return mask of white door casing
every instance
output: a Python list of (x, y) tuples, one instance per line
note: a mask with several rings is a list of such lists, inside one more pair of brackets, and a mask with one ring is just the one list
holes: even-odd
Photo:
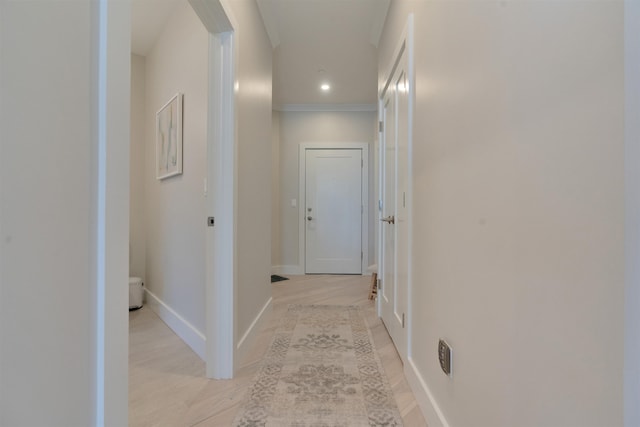
[[(236, 254), (237, 176), (235, 95), (234, 90), (236, 53), (235, 32), (237, 24), (230, 10), (226, 8), (221, 0), (188, 0), (209, 33), (209, 83), (207, 129), (207, 180), (209, 189), (207, 196), (206, 217), (215, 217), (215, 227), (206, 227), (206, 292), (205, 299), (206, 321), (206, 374), (208, 378), (227, 379), (234, 376), (236, 351), (235, 338), (235, 294), (237, 282), (236, 269)], [(203, 225), (207, 218), (203, 217)]]
[(411, 169), (413, 93), (412, 54), (412, 17), (411, 15), (397, 51), (387, 81), (380, 98), (380, 120), (382, 124), (382, 130), (380, 134), (381, 148), (380, 168), (381, 174), (380, 198), (382, 202), (381, 219), (382, 223), (380, 261), (380, 275), (382, 279), (379, 302), (379, 313), (403, 361), (407, 361), (410, 354), (410, 329), (411, 253)]
[(305, 246), (306, 253), (305, 274), (362, 274), (362, 217), (364, 211), (362, 201), (362, 151), (358, 149), (307, 149), (305, 158), (306, 166), (305, 182), (306, 232)]

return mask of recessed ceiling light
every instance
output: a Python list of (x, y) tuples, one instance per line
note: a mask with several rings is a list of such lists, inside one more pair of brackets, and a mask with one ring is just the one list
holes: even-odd
[(322, 83), (320, 87), (322, 91), (326, 91), (325, 92), (330, 90), (330, 85), (326, 83)]

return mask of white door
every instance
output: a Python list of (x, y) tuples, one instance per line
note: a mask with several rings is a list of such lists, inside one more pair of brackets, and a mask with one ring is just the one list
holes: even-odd
[(363, 162), (361, 149), (306, 149), (305, 158), (305, 189), (306, 255), (305, 272), (311, 274), (362, 274), (362, 217), (363, 213), (362, 196), (362, 168)]
[(381, 267), (380, 314), (401, 357), (405, 362), (407, 355), (407, 329), (409, 266), (409, 240), (407, 199), (408, 195), (409, 139), (409, 98), (407, 72), (407, 56), (406, 49), (402, 49), (394, 72), (383, 98), (381, 116), (383, 124), (383, 130), (381, 134), (381, 168), (383, 179), (381, 189), (382, 211), (382, 236)]

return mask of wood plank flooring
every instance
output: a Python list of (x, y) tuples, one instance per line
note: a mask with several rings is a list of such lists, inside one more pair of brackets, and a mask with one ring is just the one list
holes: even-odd
[(366, 276), (289, 276), (291, 280), (273, 283), (273, 310), (267, 325), (259, 334), (251, 350), (241, 363), (235, 378), (231, 380), (210, 380), (205, 377), (205, 363), (147, 307), (130, 313), (129, 398), (129, 425), (137, 427), (150, 426), (212, 426), (221, 427), (230, 425), (257, 371), (260, 361), (270, 342), (278, 320), (289, 304), (335, 304), (360, 306), (374, 338), (374, 343), (394, 393), (400, 411), (406, 427), (427, 426), (403, 374), (401, 362), (382, 322), (376, 316), (374, 302), (368, 300), (370, 277)]

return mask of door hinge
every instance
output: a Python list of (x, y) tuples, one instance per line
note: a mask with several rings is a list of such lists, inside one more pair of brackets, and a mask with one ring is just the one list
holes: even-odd
[(382, 289), (382, 283), (381, 279), (377, 279), (377, 289), (380, 290)]
[(384, 128), (384, 125), (382, 121), (379, 121), (379, 132), (383, 132)]
[(361, 168), (363, 168), (364, 164), (364, 162), (362, 158), (361, 160)]
[(402, 316), (402, 328), (405, 328), (405, 313), (403, 313)]
[(363, 260), (363, 252), (361, 252), (361, 260)]

